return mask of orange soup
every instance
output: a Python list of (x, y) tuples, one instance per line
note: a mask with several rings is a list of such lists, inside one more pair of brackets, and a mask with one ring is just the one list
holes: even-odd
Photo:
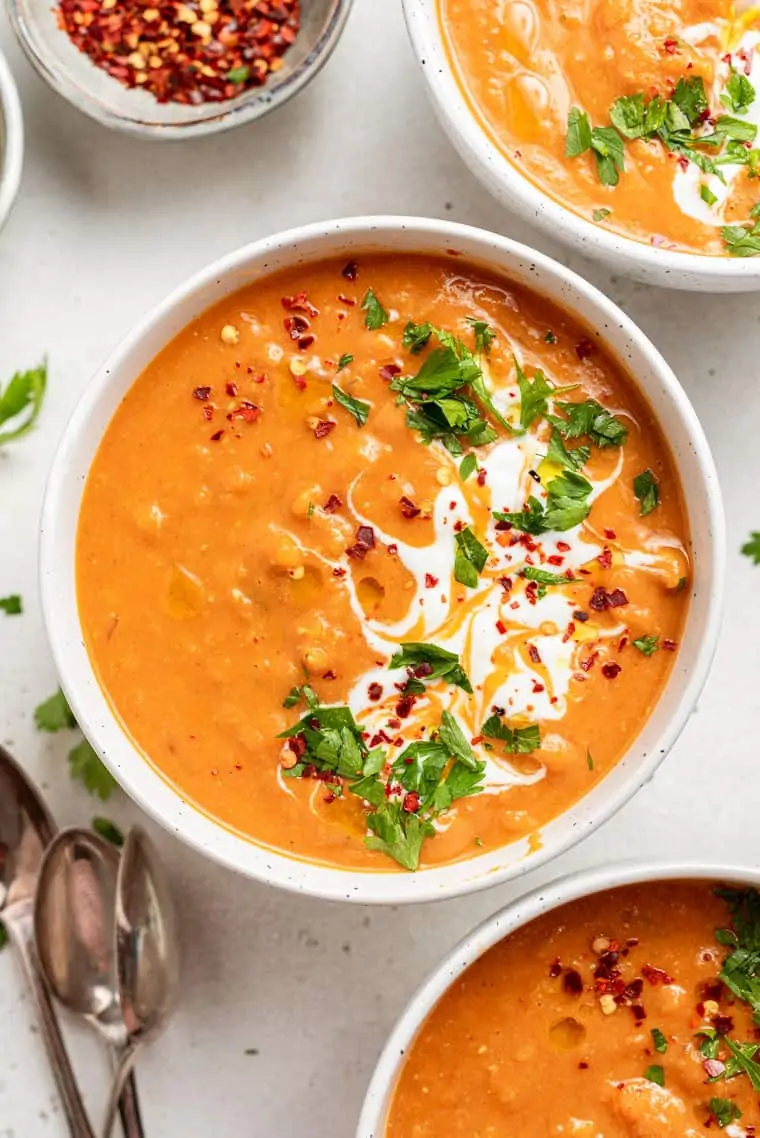
[(133, 384), (106, 431), (85, 488), (78, 533), (78, 603), (88, 651), (113, 709), (146, 757), (188, 798), (221, 822), (260, 843), (324, 863), (385, 871), (451, 862), (529, 835), (580, 798), (618, 762), (642, 727), (668, 678), (681, 635), (689, 590), (689, 536), (678, 480), (664, 437), (634, 383), (591, 332), (539, 297), (457, 260), (367, 255), (349, 263), (327, 262), (260, 279), (200, 316), (172, 341)]
[(457, 980), (425, 1022), (410, 1051), (396, 1089), (385, 1132), (387, 1138), (696, 1138), (723, 1131), (730, 1138), (754, 1138), (760, 1131), (760, 1045), (756, 1018), (760, 1017), (760, 895), (754, 890), (718, 889), (703, 882), (669, 882), (615, 889), (563, 906), (521, 928), (486, 953)]
[(755, 146), (760, 110), (756, 89), (760, 81), (757, 46), (760, 41), (760, 9), (724, 0), (580, 0), (559, 4), (551, 0), (436, 0), (451, 65), (472, 110), (495, 145), (529, 179), (556, 200), (587, 219), (641, 241), (682, 251), (746, 257), (760, 254), (760, 226), (755, 208), (760, 200), (760, 149)]

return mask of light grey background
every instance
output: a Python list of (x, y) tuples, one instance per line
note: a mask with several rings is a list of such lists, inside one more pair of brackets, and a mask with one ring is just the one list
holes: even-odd
[[(0, 593), (23, 592), (27, 611), (22, 618), (0, 619), (0, 735), (44, 787), (60, 823), (87, 823), (95, 810), (83, 791), (68, 781), (65, 757), (72, 740), (38, 736), (31, 711), (56, 685), (36, 597), (37, 524), (47, 467), (68, 415), (94, 368), (143, 313), (194, 270), (242, 243), (295, 224), (341, 215), (389, 212), (449, 217), (508, 233), (568, 261), (563, 249), (507, 214), (488, 197), (456, 156), (433, 117), (405, 33), (399, 0), (358, 0), (345, 35), (326, 71), (296, 100), (258, 124), (215, 140), (163, 145), (143, 143), (105, 131), (60, 100), (32, 73), (0, 14), (0, 40), (20, 85), (27, 126), (27, 159), (20, 200), (0, 240), (0, 377), (50, 356), (49, 395), (38, 431), (0, 453)], [(139, 1074), (148, 1138), (214, 1134), (223, 1138), (350, 1138), (373, 1062), (395, 1017), (426, 972), (467, 930), (513, 895), (512, 887), (417, 909), (365, 911), (277, 894), (218, 869), (151, 826), (173, 879), (181, 909), (185, 950), (185, 988), (180, 1010), (166, 1035), (141, 1059)], [(760, 574), (737, 551), (750, 528), (760, 528), (760, 413), (758, 299), (668, 292), (631, 284), (572, 256), (569, 262), (623, 306), (656, 341), (690, 393), (713, 447), (726, 497), (730, 550), (726, 620), (712, 677), (697, 712), (659, 775), (607, 828), (540, 875), (543, 879), (578, 866), (630, 856), (699, 856), (758, 865)], [(65, 1130), (13, 959), (0, 955), (0, 1138), (63, 1138)], [(93, 1105), (103, 1102), (106, 1067), (88, 1032), (72, 1036), (77, 1064)], [(124, 824), (139, 814), (122, 796), (106, 811)]]

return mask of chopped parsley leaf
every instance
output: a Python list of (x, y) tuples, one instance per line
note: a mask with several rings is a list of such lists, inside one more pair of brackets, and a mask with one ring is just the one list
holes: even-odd
[(538, 590), (538, 598), (541, 599), (545, 596), (548, 586), (559, 586), (574, 583), (575, 579), (566, 575), (557, 574), (538, 568), (531, 566), (526, 566), (520, 571), (519, 576), (531, 581), (537, 582), (540, 586)]
[(241, 84), (246, 82), (250, 75), (250, 68), (246, 64), (232, 69), (227, 74), (227, 81), (233, 84)]
[(579, 156), (587, 151), (591, 145), (591, 128), (589, 116), (578, 108), (574, 106), (569, 110), (565, 143), (565, 157), (570, 158)]
[(354, 355), (346, 353), (342, 355), (339, 360), (336, 367), (336, 372), (339, 372), (345, 368), (354, 361)]
[(611, 127), (594, 127), (591, 132), (591, 146), (596, 162), (599, 179), (602, 185), (614, 186), (618, 185), (620, 173), (624, 172), (625, 167), (624, 156), (624, 144), (616, 130)]
[(38, 730), (54, 733), (64, 729), (69, 729), (77, 726), (76, 720), (61, 689), (59, 687), (55, 694), (37, 706), (34, 712), (34, 721)]
[(723, 1041), (731, 1053), (731, 1058), (727, 1061), (724, 1076), (729, 1079), (743, 1073), (747, 1075), (754, 1090), (760, 1092), (760, 1064), (756, 1057), (760, 1048), (760, 1043), (754, 1042), (740, 1043), (726, 1036)]
[(514, 362), (521, 399), (520, 422), (523, 429), (527, 430), (536, 419), (546, 416), (548, 408), (548, 398), (555, 393), (554, 385), (548, 380), (541, 369), (536, 369), (532, 381), (528, 379), (515, 357)]
[(580, 446), (573, 448), (567, 448), (561, 434), (555, 426), (552, 431), (548, 448), (545, 456), (547, 461), (566, 468), (580, 470), (590, 458), (590, 447)]
[(712, 192), (708, 186), (704, 183), (700, 185), (700, 197), (708, 206), (712, 206), (718, 199), (716, 194)]
[(378, 299), (371, 287), (367, 291), (361, 303), (361, 307), (365, 312), (365, 325), (368, 330), (377, 330), (387, 324), (390, 318), (389, 314)]
[(729, 255), (739, 257), (750, 257), (760, 255), (760, 222), (756, 221), (751, 226), (733, 225), (722, 226), (720, 232)]
[(665, 1053), (668, 1047), (667, 1040), (663, 1032), (658, 1028), (653, 1028), (651, 1031), (655, 1051), (659, 1053)]
[(548, 416), (549, 420), (565, 439), (571, 439), (587, 435), (597, 447), (621, 446), (626, 442), (628, 431), (624, 424), (613, 414), (595, 400), (590, 399), (582, 402), (557, 402), (556, 407), (564, 417)]
[(464, 456), (459, 467), (459, 475), (464, 482), (477, 470), (478, 462), (474, 453), (470, 452)]
[(587, 500), (593, 488), (584, 477), (575, 471), (566, 470), (548, 483), (546, 507), (535, 497), (529, 497), (522, 511), (515, 513), (494, 512), (493, 516), (498, 521), (507, 522), (522, 532), (538, 535), (551, 531), (562, 531), (571, 529), (583, 522), (591, 510)]
[(721, 1129), (738, 1120), (742, 1117), (742, 1111), (733, 1100), (716, 1097), (712, 1097), (709, 1101), (709, 1106), (710, 1112)]
[(81, 782), (89, 793), (98, 796), (104, 801), (108, 799), (117, 786), (116, 781), (86, 738), (82, 740), (69, 753), (68, 759), (70, 775), (73, 779)]
[(14, 424), (4, 431), (0, 431), (0, 445), (21, 437), (30, 431), (39, 416), (46, 391), (47, 375), (47, 365), (44, 360), (37, 368), (22, 372), (17, 372), (0, 392), (0, 425), (7, 423)]
[(312, 518), (315, 511), (315, 506), (313, 502), (309, 502), (307, 508), (307, 519), (309, 520)]
[(612, 210), (606, 207), (601, 207), (599, 208), (594, 208), (592, 216), (594, 221), (599, 222), (604, 221), (612, 212)]
[(8, 941), (7, 934), (4, 925), (0, 921), (0, 951), (7, 945)]
[(470, 588), (476, 588), (479, 580), (479, 574), (483, 571), (488, 559), (487, 549), (481, 544), (469, 526), (455, 534), (456, 549), (454, 565), (454, 574), (456, 581)]
[(283, 701), (282, 707), (289, 709), (295, 706), (303, 700), (308, 708), (312, 710), (320, 706), (319, 698), (309, 685), (305, 684), (304, 685), (292, 687), (290, 691)]
[(650, 635), (635, 639), (632, 644), (644, 655), (648, 657), (652, 656), (658, 649), (659, 636)]
[(484, 723), (481, 729), (481, 734), (487, 738), (495, 739), (505, 742), (505, 752), (512, 753), (531, 753), (541, 747), (541, 739), (540, 728), (538, 724), (534, 724), (521, 728), (513, 728), (503, 721), (499, 715), (494, 712)]
[(755, 100), (756, 96), (755, 88), (744, 74), (733, 69), (726, 85), (725, 91), (721, 95), (721, 102), (734, 114), (746, 114), (749, 108)]
[[(389, 667), (394, 668), (408, 667), (413, 670), (415, 678), (429, 682), (442, 679), (461, 688), (471, 694), (473, 690), (470, 681), (464, 669), (459, 662), (459, 656), (434, 644), (412, 642), (399, 645), (401, 650), (392, 656)], [(420, 665), (427, 665), (433, 670), (429, 671), (425, 668), (418, 670)]]
[(487, 322), (470, 317), (467, 322), (473, 327), (475, 339), (475, 349), (477, 353), (488, 355), (490, 352), (492, 344), (496, 338), (496, 333)]
[(586, 757), (587, 765), (589, 770), (593, 771), (595, 768), (594, 760), (589, 748), (587, 746)]
[(337, 384), (333, 384), (332, 389), (333, 395), (337, 402), (351, 414), (360, 428), (366, 424), (370, 410), (370, 404), (357, 399), (341, 389)]
[(92, 819), (92, 829), (100, 836), (118, 848), (122, 847), (124, 843), (124, 836), (121, 830), (110, 820), (104, 817), (97, 816)]
[(749, 539), (741, 548), (741, 553), (746, 556), (752, 559), (753, 563), (756, 565), (760, 564), (760, 532), (754, 530), (750, 535)]
[(544, 336), (544, 342), (551, 344), (555, 344), (558, 342), (558, 338), (554, 332), (550, 330), (547, 330)]
[(645, 516), (649, 514), (660, 505), (660, 497), (659, 484), (651, 470), (647, 469), (635, 477), (633, 481), (634, 493), (640, 504), (640, 516)]
[(644, 1078), (651, 1082), (656, 1084), (661, 1087), (665, 1087), (665, 1075), (663, 1067), (658, 1064), (648, 1066), (644, 1074)]
[(422, 324), (416, 324), (410, 320), (405, 327), (402, 338), (402, 345), (414, 354), (420, 353), (428, 344), (433, 334), (434, 329), (432, 324), (429, 321)]
[(23, 611), (23, 604), (21, 596), (17, 594), (12, 594), (4, 597), (0, 597), (0, 610), (7, 615), (20, 615)]

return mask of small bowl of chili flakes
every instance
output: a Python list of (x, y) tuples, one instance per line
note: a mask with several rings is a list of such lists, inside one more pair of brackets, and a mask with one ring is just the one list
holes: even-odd
[(353, 0), (52, 0), (6, 0), (13, 27), (31, 63), (60, 95), (101, 124), (153, 139), (178, 139), (219, 132), (250, 122), (286, 101), (316, 76), (338, 42)]

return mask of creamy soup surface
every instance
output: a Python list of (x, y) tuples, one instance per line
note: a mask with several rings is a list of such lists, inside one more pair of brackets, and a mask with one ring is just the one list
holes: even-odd
[(760, 225), (754, 210), (760, 200), (760, 151), (756, 139), (760, 115), (759, 7), (734, 5), (730, 0), (574, 0), (560, 4), (551, 0), (438, 0), (441, 24), (452, 67), (472, 110), (494, 143), (517, 168), (551, 196), (584, 217), (617, 232), (660, 247), (715, 255), (754, 256), (760, 253)]
[(510, 935), (473, 964), (441, 999), (412, 1045), (394, 1093), (385, 1138), (552, 1138), (571, 1135), (583, 1138), (695, 1138), (723, 1132), (728, 1138), (755, 1138), (760, 1131), (760, 1043), (753, 1016), (759, 1009), (760, 895), (755, 891), (690, 882), (668, 882), (615, 889), (563, 906)]
[(619, 760), (646, 722), (676, 659), (689, 598), (690, 544), (681, 491), (666, 440), (634, 384), (596, 336), (536, 294), (449, 257), (364, 255), (267, 276), (204, 312), (161, 352), (130, 389), (106, 431), (86, 484), (79, 523), (77, 561), (79, 605), (88, 651), (113, 709), (149, 761), (190, 800), (221, 822), (260, 843), (322, 863), (385, 871), (452, 862), (530, 835), (589, 791)]

